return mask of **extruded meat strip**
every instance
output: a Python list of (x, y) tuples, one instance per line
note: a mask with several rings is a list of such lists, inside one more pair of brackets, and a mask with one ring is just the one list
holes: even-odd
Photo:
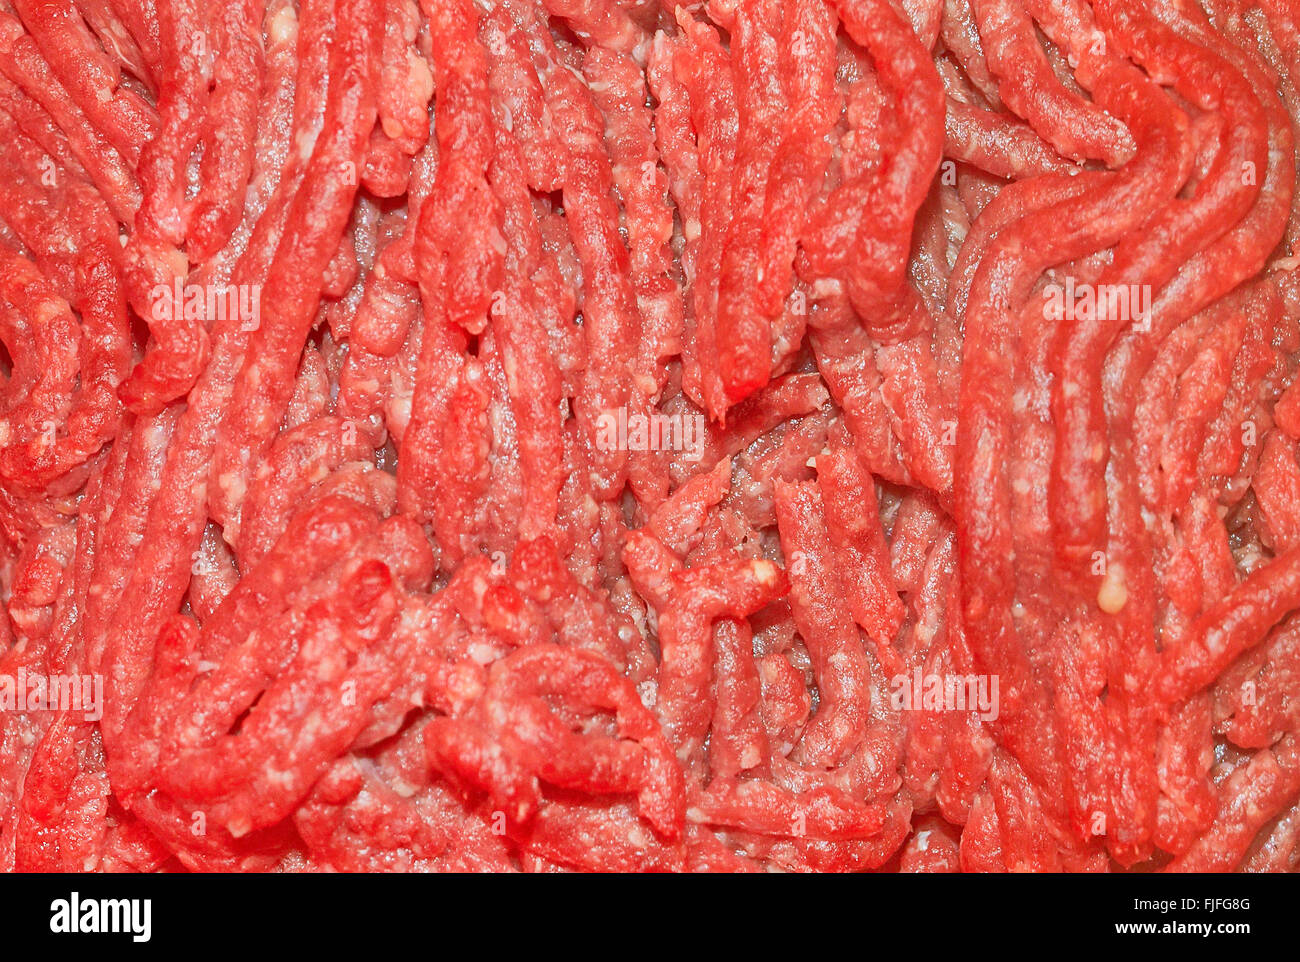
[[(104, 641), (113, 674), (109, 686), (123, 684), (121, 699), (110, 703), (104, 728), (110, 741), (134, 702), (141, 652), (148, 651), (170, 604), (163, 599), (182, 596), (190, 565), (190, 553), (197, 548), (204, 526), (202, 511), (208, 492), (207, 480), (220, 423), (240, 364), (246, 334), (235, 316), (216, 323), (213, 334), (213, 359), (191, 394), (172, 449), (169, 453), (157, 502), (149, 507), (148, 536), (142, 540), (148, 561), (133, 572), (124, 595), (140, 602), (120, 607)], [(241, 271), (251, 272), (250, 262), (270, 257), (265, 248), (273, 245), (272, 224), (264, 232), (256, 230), (245, 259), (239, 265)], [(113, 762), (113, 749), (108, 745), (110, 767)]]
[(467, 810), (446, 784), (423, 773), (422, 730), (412, 725), (394, 747), (382, 753), (376, 766), (368, 756), (348, 755), (338, 760), (294, 816), (294, 824), (314, 854), (336, 871), (512, 871), (506, 839), (492, 832), (491, 822)]
[(646, 107), (647, 89), (639, 67), (630, 56), (596, 48), (585, 55), (583, 69), (597, 106), (606, 119), (605, 139), (613, 164), (613, 179), (625, 212), (632, 274), (642, 326), (641, 346), (637, 359), (638, 378), (647, 381), (640, 391), (651, 396), (661, 391), (668, 376), (663, 361), (680, 353), (684, 322), (682, 292), (676, 278), (672, 252), (673, 211), (668, 199), (668, 179), (660, 168), (652, 112)]
[(162, 6), (158, 17), (163, 62), (159, 80), (159, 128), (141, 152), (137, 166), (143, 197), (125, 253), (128, 297), (136, 313), (148, 320), (153, 341), (121, 392), (126, 403), (136, 413), (152, 413), (189, 390), (207, 362), (210, 351), (208, 332), (174, 295), (174, 280), (187, 274), (187, 256), (178, 249), (189, 230), (191, 206), (186, 196), (189, 160), (200, 140), (212, 69), (205, 19), (197, 4), (189, 1)]
[[(535, 57), (542, 59), (541, 80), (562, 146), (567, 150), (562, 176), (565, 219), (581, 267), (583, 292), (582, 323), (587, 362), (581, 392), (574, 400), (574, 410), (586, 434), (594, 438), (600, 418), (617, 417), (619, 410), (639, 410), (650, 388), (633, 377), (632, 364), (642, 329), (632, 278), (630, 253), (619, 231), (619, 211), (613, 192), (614, 177), (611, 160), (604, 147), (604, 123), (589, 92), (576, 76), (557, 61), (558, 50), (535, 31), (529, 34)], [(622, 482), (628, 464), (625, 450), (605, 450), (597, 441), (590, 453), (596, 469), (591, 479), (597, 498), (609, 501)]]
[[(288, 195), (297, 185), (303, 160), (300, 151), (290, 149), (291, 141), (310, 138), (309, 129), (318, 118), (307, 116), (315, 110), (295, 110), (295, 84), (300, 64), (297, 47), (300, 27), (297, 10), (289, 0), (271, 0), (265, 13), (263, 86), (256, 110), (257, 119), (250, 176), (243, 199), (243, 217), (226, 245), (196, 269), (194, 281), (217, 284), (235, 282), (234, 267), (246, 253), (254, 252), (244, 265), (243, 283), (255, 283), (264, 280), (265, 266), (274, 252), (274, 240), (282, 228)], [(328, 46), (318, 32), (319, 11), (314, 3), (302, 7), (306, 78), (310, 77), (320, 52), (327, 52)], [(214, 357), (219, 348), (214, 338)]]
[(13, 238), (12, 245), (35, 261), (56, 293), (68, 300), (76, 298), (76, 263), (81, 257), (77, 251), (83, 246), (98, 252), (118, 250), (110, 210), (87, 183), (56, 166), (35, 140), (26, 135), (11, 115), (0, 112), (0, 127), (6, 134), (2, 152), (11, 169), (22, 174), (0, 186), (0, 208)]
[[(255, 624), (282, 619), (330, 568), (346, 557), (362, 539), (375, 530), (376, 518), (350, 499), (326, 499), (296, 517), (273, 550), (236, 585), (219, 608), (191, 638), (174, 637), (186, 647), (173, 653), (179, 660), (166, 671), (155, 670), (142, 687), (144, 694), (121, 737), (132, 750), (119, 761), (113, 775), (128, 793), (150, 776), (161, 757), (160, 739), (165, 737), (181, 746), (212, 739), (238, 716), (240, 697), (253, 698), (258, 679), (255, 669), (291, 643), (274, 631), (263, 634), (252, 630)], [(294, 544), (313, 548), (311, 566), (293, 563)], [(200, 658), (206, 660), (208, 671), (191, 692), (191, 683), (197, 679)]]
[(777, 517), (791, 588), (789, 599), (795, 622), (811, 655), (821, 701), (819, 709), (804, 732), (797, 750), (801, 759), (814, 766), (833, 767), (843, 760), (861, 741), (870, 706), (868, 662), (846, 603), (819, 491), (811, 482), (789, 484), (776, 480), (774, 490)]
[(545, 6), (551, 14), (564, 19), (580, 39), (592, 45), (627, 54), (631, 54), (642, 38), (641, 30), (623, 7), (627, 5), (609, 0), (545, 0)]
[(778, 39), (778, 65), (787, 106), (781, 127), (781, 138), (771, 162), (764, 206), (760, 252), (761, 264), (753, 280), (758, 288), (756, 307), (770, 318), (777, 316), (790, 291), (796, 245), (832, 155), (828, 137), (842, 106), (835, 84), (835, 18), (831, 5), (813, 0), (785, 0), (783, 21)]
[(420, 28), (420, 11), (414, 0), (386, 0), (384, 7), (384, 28), (382, 80), (377, 97), (378, 101), (379, 129), (403, 154), (412, 155), (422, 148), (429, 140), (428, 105), (433, 93), (433, 78), (428, 64), (415, 44)]
[[(538, 280), (544, 255), (542, 237), (529, 194), (523, 153), (507, 135), (498, 116), (497, 153), (487, 174), (503, 210), (502, 227), (508, 240), (503, 266), (503, 289), (494, 296), (491, 327), (499, 334), (506, 379), (519, 436), (520, 467), (529, 480), (524, 495), (523, 516), (518, 520), (521, 538), (557, 537), (556, 504), (563, 480), (561, 395), (563, 390), (562, 377), (549, 343), (548, 333), (540, 316), (546, 311), (542, 283)], [(502, 104), (509, 91), (501, 89), (495, 63), (489, 79), (499, 111), (509, 109)]]
[(1034, 35), (1032, 22), (1026, 12), (1007, 0), (970, 0), (978, 24), (981, 42), (992, 71), (998, 79), (999, 93), (1003, 101), (1013, 112), (1026, 119), (1037, 132), (1063, 155), (1077, 161), (1092, 158), (1104, 160), (1108, 167), (1118, 167), (1130, 158), (1133, 152), (1133, 136), (1116, 117), (1107, 114), (1100, 105), (1086, 101), (1060, 84), (1052, 75), (1046, 57)]
[[(1121, 661), (1133, 666), (1117, 668), (1130, 690), (1144, 692), (1130, 700), (1130, 717), (1135, 719), (1144, 712), (1139, 703), (1147, 697), (1141, 677), (1153, 668), (1150, 652), (1153, 585), (1142, 558), (1151, 550), (1139, 511), (1138, 477), (1149, 472), (1135, 450), (1132, 408), (1137, 391), (1124, 386), (1137, 383), (1147, 369), (1159, 340), (1184, 317), (1182, 303), (1203, 304), (1210, 285), (1218, 286), (1226, 278), (1184, 269), (1155, 300), (1152, 313), (1157, 328), (1152, 332), (1125, 335), (1114, 349), (1112, 366), (1118, 373), (1107, 372), (1107, 415), (1110, 423), (1126, 426), (1112, 432), (1110, 526), (1119, 547), (1111, 546), (1111, 566), (1119, 559), (1126, 590), (1112, 598), (1117, 605), (1127, 598), (1122, 615), (1125, 622), (1125, 644), (1119, 651)], [(1257, 249), (1274, 243), (1268, 237), (1282, 226), (1278, 216), (1278, 206), (1270, 195), (1279, 188), (1278, 151), (1271, 148), (1262, 197), (1270, 198), (1250, 212), (1244, 222), (1189, 263), (1211, 259), (1222, 262), (1241, 256), (1243, 237), (1246, 245)], [(1230, 169), (1225, 172), (1225, 183), (1232, 192), (1244, 181), (1250, 190), (1252, 177), (1235, 177)], [(1152, 433), (1138, 418), (1136, 425), (1139, 445), (1149, 446), (1142, 436)], [(1271, 141), (1280, 136), (1274, 131), (1269, 136)], [(1198, 55), (1190, 48), (1187, 55)]]
[(1271, 829), (1266, 829), (1267, 837), (1261, 842), (1257, 842), (1255, 848), (1241, 864), (1241, 871), (1254, 873), (1273, 872), (1277, 873), (1294, 871), (1300, 854), (1296, 847), (1300, 839), (1300, 805), (1292, 808), (1278, 819)]
[[(1255, 202), (1243, 219), (1209, 246), (1186, 261), (1166, 287), (1154, 299), (1151, 315), (1157, 319), (1156, 339), (1144, 333), (1121, 345), (1126, 350), (1117, 352), (1119, 377), (1111, 375), (1112, 382), (1143, 377), (1146, 372), (1158, 343), (1178, 323), (1203, 308), (1263, 266), (1266, 254), (1282, 236), (1293, 191), (1295, 172), (1289, 162), (1291, 135), (1279, 104), (1268, 94), (1263, 102), (1267, 131), (1267, 165), (1257, 189), (1258, 175), (1233, 177), (1237, 183), (1244, 181)], [(1145, 498), (1150, 503), (1155, 488), (1151, 466), (1144, 459), (1154, 455), (1152, 434), (1163, 431), (1165, 420), (1157, 417), (1149, 426), (1137, 421), (1138, 469)], [(1117, 387), (1113, 392), (1123, 405), (1132, 394)], [(1243, 172), (1259, 171), (1254, 160), (1243, 161)], [(1259, 130), (1254, 131), (1254, 150), (1259, 150)], [(1200, 49), (1190, 45), (1189, 55)]]
[(944, 0), (940, 28), (940, 34), (944, 47), (959, 63), (967, 79), (992, 107), (1000, 107), (996, 81), (991, 73), (983, 52), (977, 23), (969, 0)]
[[(161, 623), (157, 613), (168, 606), (162, 598), (177, 597), (177, 580), (183, 586), (191, 553), (197, 548), (204, 524), (201, 514), (206, 494), (207, 471), (219, 420), (238, 366), (243, 337), (238, 318), (230, 318), (214, 326), (214, 359), (190, 397), (172, 452), (165, 452), (166, 467), (157, 465), (165, 480), (153, 488), (160, 496), (156, 507), (151, 504), (154, 495), (135, 502), (133, 510), (147, 514), (147, 537), (131, 534), (145, 545), (149, 563), (136, 568), (128, 579), (126, 567), (113, 566), (114, 576), (124, 579), (111, 594), (149, 600), (139, 610), (129, 604), (115, 609), (117, 618), (107, 632), (94, 633), (123, 672), (139, 670), (126, 666), (140, 645), (147, 645)], [(123, 610), (135, 613), (142, 610), (155, 612), (133, 626), (122, 617)], [(169, 432), (174, 416), (163, 421)], [(136, 521), (144, 530), (146, 522), (142, 515)], [(114, 721), (106, 725), (111, 739)], [(250, 249), (256, 257), (259, 248), (255, 245)], [(150, 424), (150, 434), (158, 429)], [(130, 704), (122, 704), (123, 714)]]
[(778, 37), (783, 5), (775, 0), (759, 0), (736, 8), (730, 51), (737, 104), (738, 132), (730, 193), (731, 206), (719, 263), (716, 324), (719, 374), (729, 403), (739, 402), (766, 383), (770, 374), (772, 319), (764, 305), (755, 304), (755, 292), (762, 279), (759, 252), (766, 196), (778, 142), (769, 134), (788, 107), (781, 82), (779, 43), (790, 41)]
[(730, 457), (724, 457), (709, 472), (701, 472), (679, 486), (665, 502), (657, 507), (642, 531), (654, 536), (680, 556), (687, 555), (693, 543), (698, 541), (697, 533), (707, 521), (707, 511), (718, 504), (732, 487), (733, 465)]
[[(38, 436), (23, 438), (15, 423), (20, 408), (10, 408), (5, 417), (10, 443), (0, 450), (0, 476), (23, 486), (49, 482), (93, 456), (113, 435), (113, 424), (120, 412), (115, 390), (125, 376), (130, 355), (125, 300), (110, 251), (94, 243), (83, 250), (78, 266), (78, 305), (81, 315), (78, 384), (71, 408), (61, 413), (62, 430), (54, 420), (24, 427), (39, 427)], [(54, 321), (62, 314), (54, 300), (40, 299), (34, 326), (38, 346), (42, 340), (59, 337), (60, 329)], [(35, 281), (29, 264), (6, 251), (0, 253), (7, 285)], [(58, 377), (58, 368), (51, 360), (40, 375), (41, 384)], [(28, 288), (22, 300), (40, 298), (38, 287)], [(73, 331), (63, 328), (63, 337), (70, 337)]]
[(1293, 549), (1257, 571), (1204, 612), (1181, 643), (1162, 652), (1158, 691), (1160, 697), (1171, 700), (1185, 696), (1203, 688), (1238, 656), (1261, 642), (1268, 631), (1300, 603), (1300, 551)]
[(906, 612), (893, 583), (888, 546), (879, 522), (879, 511), (874, 482), (864, 470), (853, 451), (839, 447), (817, 458), (816, 465), (828, 530), (849, 605), (855, 620), (874, 642), (877, 659), (886, 673), (892, 675), (902, 667), (893, 650), (893, 643)]
[(90, 34), (71, 0), (48, 2), (33, 0), (17, 0), (14, 7), (57, 77), (77, 104), (132, 165), (138, 162), (142, 146), (150, 140), (158, 129), (159, 118), (153, 107), (139, 95), (120, 85), (121, 75)]
[(765, 781), (751, 780), (722, 784), (720, 778), (700, 797), (694, 799), (687, 816), (693, 820), (773, 836), (789, 835), (797, 837), (805, 834), (830, 843), (878, 836), (885, 825), (887, 812), (882, 804), (866, 805), (833, 790), (819, 788), (795, 795)]
[(236, 540), (239, 524), (237, 501), (245, 491), (251, 462), (262, 457), (274, 434), (292, 390), (292, 374), (312, 321), (320, 294), (321, 278), (345, 226), (348, 210), (356, 189), (365, 137), (374, 121), (374, 84), (379, 42), (364, 25), (374, 18), (373, 0), (339, 1), (338, 34), (331, 55), (334, 69), (328, 95), (322, 135), (315, 145), (301, 186), (290, 207), (284, 233), (268, 269), (267, 287), (278, 292), (263, 308), (231, 396), (231, 405), (224, 421), (224, 437), (213, 458), (214, 508), (223, 525), (229, 525), (229, 540)]
[(1275, 430), (1265, 439), (1253, 485), (1259, 504), (1261, 537), (1280, 554), (1300, 544), (1300, 517), (1296, 513), (1300, 498), (1300, 465), (1297, 460), (1295, 443)]
[[(360, 561), (340, 583), (337, 595), (308, 609), (304, 614), (297, 661), (268, 686), (235, 735), (226, 735), (214, 744), (166, 755), (156, 776), (161, 789), (198, 801), (211, 819), (238, 836), (276, 822), (288, 814), (322, 773), (324, 768), (365, 727), (369, 707), (397, 682), (382, 639), (391, 631), (399, 603), (394, 590), (394, 575), (384, 563), (373, 558)], [(297, 743), (304, 729), (314, 734), (309, 747)], [(251, 765), (252, 759), (265, 759), (272, 764)], [(335, 655), (327, 655), (328, 646), (334, 646)]]
[(996, 176), (1017, 179), (1048, 173), (1067, 173), (1074, 165), (1062, 158), (1030, 128), (1003, 115), (959, 102), (949, 97), (947, 101), (945, 120), (945, 156), (974, 165)]
[[(966, 341), (955, 476), (956, 502), (963, 586), (966, 592), (965, 619), (977, 661), (1002, 677), (1004, 704), (1001, 723), (1012, 737), (1029, 739), (1029, 729), (1013, 734), (1022, 724), (1034, 727), (1041, 722), (1012, 721), (1027, 710), (1042, 716), (1041, 691), (1010, 624), (1008, 609), (1015, 595), (1015, 573), (1009, 557), (1010, 523), (1009, 493), (1004, 473), (1008, 457), (1007, 419), (1014, 334), (1009, 328), (1010, 313), (1024, 307), (1032, 281), (1046, 266), (1102, 248), (1142, 221), (1150, 203), (1149, 186), (1160, 175), (1161, 165), (1148, 163), (1121, 170), (1110, 183), (1031, 214), (999, 234), (977, 272), (966, 319)], [(1143, 130), (1169, 116), (1161, 95), (1140, 79), (1126, 73), (1114, 79), (1114, 88), (1102, 88), (1136, 129)], [(1054, 750), (1043, 745), (1038, 732), (1014, 752), (1035, 779), (1051, 778)], [(1122, 197), (1123, 218), (1113, 215), (1115, 198)], [(1022, 238), (1035, 237), (1033, 253), (1022, 247)], [(1062, 233), (1060, 225), (1071, 225), (1073, 229)]]
[(443, 110), (436, 112), (440, 162), (429, 202), (422, 209), (416, 237), (416, 259), (422, 293), (427, 298), (441, 298), (448, 321), (475, 335), (484, 329), (491, 293), (499, 279), (503, 243), (499, 227), (500, 210), (486, 182), (492, 128), (487, 100), (485, 54), (477, 36), (478, 18), (471, 5), (453, 0), (427, 3), (425, 12), (436, 25), (437, 45), (434, 50), (435, 84)]
[(847, 298), (840, 297), (815, 306), (811, 320), (810, 339), (821, 377), (841, 410), (859, 456), (870, 471), (894, 483), (907, 483), (911, 478), (904, 461), (901, 443), (893, 431), (890, 414), (881, 392), (881, 375), (875, 363), (870, 335), (857, 322), (848, 306)]
[(850, 35), (874, 53), (882, 86), (891, 98), (900, 121), (903, 142), (891, 145), (879, 171), (868, 171), (844, 183), (818, 215), (816, 245), (809, 251), (812, 273), (846, 271), (845, 282), (854, 307), (877, 339), (889, 342), (903, 340), (930, 325), (922, 303), (907, 281), (906, 262), (913, 220), (941, 158), (943, 140), (942, 117), (943, 91), (936, 70), (908, 25), (885, 0), (857, 0), (836, 5)]
[(1237, 867), (1257, 832), (1273, 818), (1292, 805), (1300, 793), (1300, 750), (1295, 733), (1288, 733), (1270, 749), (1262, 749), (1245, 765), (1230, 775), (1221, 786), (1219, 810), (1215, 823), (1168, 867), (1170, 871), (1228, 871)]
[[(159, 85), (158, 103), (160, 127), (141, 154), (137, 169), (145, 195), (133, 236), (148, 245), (163, 244), (177, 245), (186, 237), (190, 209), (185, 197), (186, 168), (202, 134), (202, 116), (208, 108), (208, 87), (211, 82), (213, 58), (209, 45), (206, 17), (195, 2), (180, 2), (159, 7), (159, 29), (164, 69)], [(154, 256), (153, 250), (146, 250), (145, 256)]]
[[(0, 51), (5, 55), (0, 70), (8, 80), (45, 113), (66, 139), (68, 150), (74, 155), (116, 216), (123, 220), (131, 220), (140, 204), (140, 191), (133, 172), (123, 158), (87, 119), (52, 78), (46, 65), (33, 48), (29, 38), (18, 33), (12, 20), (0, 17)], [(36, 121), (35, 111), (13, 102), (18, 97), (5, 86), (4, 107), (21, 124), (29, 117)]]
[[(1267, 123), (1268, 165), (1256, 204), (1232, 232), (1192, 260), (1193, 265), (1200, 259), (1219, 264), (1227, 271), (1240, 271), (1242, 280), (1264, 263), (1268, 251), (1282, 236), (1286, 226), (1288, 209), (1294, 192), (1295, 172), (1290, 160), (1292, 137), (1280, 105), (1255, 68), (1245, 71), (1265, 109)], [(1204, 276), (1194, 281), (1195, 287), (1183, 286), (1180, 293), (1209, 299), (1228, 292), (1229, 277), (1212, 278)], [(1271, 291), (1268, 285), (1255, 284), (1243, 291), (1246, 302), (1260, 304), (1259, 313), (1266, 318), (1275, 308), (1269, 303)], [(1147, 451), (1154, 447), (1153, 430), (1158, 426), (1163, 427), (1164, 411), (1159, 411), (1152, 428), (1139, 433), (1140, 439)], [(1148, 474), (1143, 480), (1148, 503), (1159, 495), (1160, 485)], [(1154, 307), (1171, 309), (1162, 296)], [(1177, 280), (1188, 277), (1184, 271)]]
[[(536, 645), (525, 648), (502, 662), (492, 673), (483, 708), (496, 725), (504, 726), (516, 755), (544, 781), (555, 786), (600, 794), (632, 791), (637, 795), (639, 812), (663, 839), (674, 841), (683, 832), (685, 800), (681, 772), (653, 714), (642, 705), (631, 683), (598, 656), (555, 646)], [(613, 712), (620, 740), (575, 735), (546, 709), (541, 697), (546, 694)]]
[(722, 420), (728, 405), (717, 359), (718, 280), (727, 218), (731, 202), (731, 171), (736, 157), (738, 133), (738, 96), (733, 85), (730, 57), (711, 28), (692, 19), (678, 7), (678, 24), (683, 33), (672, 51), (673, 77), (689, 99), (690, 120), (696, 132), (697, 167), (704, 182), (696, 193), (700, 200), (683, 211), (683, 230), (688, 246), (698, 238), (693, 265), (683, 256), (691, 296), (686, 326), (687, 338), (683, 353), (684, 391), (715, 420)]
[(1075, 198), (1105, 182), (1104, 175), (1089, 172), (1075, 175), (1048, 175), (1007, 185), (979, 212), (963, 242), (949, 277), (945, 311), (959, 321), (964, 319), (967, 310), (971, 284), (984, 256), (1000, 232), (1033, 211)]
[(264, 73), (261, 26), (266, 4), (260, 0), (245, 0), (221, 9), (212, 18), (211, 30), (213, 86), (200, 140), (203, 146), (199, 190), (190, 213), (186, 237), (188, 254), (193, 261), (205, 261), (224, 246), (241, 219), (244, 199), (242, 190), (250, 179), (253, 167), (258, 104)]
[(34, 140), (56, 164), (82, 180), (89, 180), (85, 167), (71, 151), (68, 138), (41, 105), (27, 95), (6, 78), (1, 78), (0, 83), (0, 105), (7, 114), (11, 116), (27, 136)]
[(785, 592), (786, 585), (780, 569), (768, 561), (743, 561), (693, 569), (675, 574), (668, 607), (659, 617), (661, 660), (656, 711), (680, 761), (688, 763), (700, 747), (708, 730), (711, 707), (707, 694), (712, 668), (712, 622), (723, 616), (743, 618)]

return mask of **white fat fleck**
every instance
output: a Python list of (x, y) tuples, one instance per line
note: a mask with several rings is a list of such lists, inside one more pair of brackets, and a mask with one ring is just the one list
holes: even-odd
[(657, 685), (653, 680), (640, 683), (637, 687), (638, 696), (643, 706), (649, 709), (653, 709), (657, 703)]
[(1213, 654), (1219, 654), (1224, 650), (1226, 643), (1226, 634), (1222, 631), (1217, 629), (1208, 630), (1205, 636), (1205, 644), (1207, 649)]
[(280, 9), (273, 18), (269, 28), (269, 34), (272, 45), (285, 44), (295, 39), (297, 32), (297, 18), (296, 13), (292, 7), (286, 6)]
[(1117, 614), (1125, 607), (1128, 596), (1122, 568), (1117, 565), (1111, 565), (1103, 579), (1099, 588), (1097, 598), (1098, 605), (1106, 614)]
[(293, 776), (291, 772), (272, 768), (268, 770), (266, 775), (268, 782), (283, 788), (288, 787), (292, 784)]
[(245, 492), (245, 485), (238, 471), (225, 472), (220, 476), (219, 483), (223, 491), (227, 493), (232, 503), (242, 502)]
[(813, 299), (820, 299), (839, 295), (843, 290), (843, 283), (839, 280), (831, 278), (822, 278), (813, 283), (812, 290)]
[(758, 560), (751, 563), (751, 571), (756, 581), (761, 585), (768, 586), (775, 584), (778, 579), (778, 570), (775, 564), (769, 561), (762, 560)]
[(475, 643), (470, 645), (468, 653), (473, 660), (481, 665), (486, 665), (491, 663), (497, 659), (497, 653), (488, 645), (481, 643)]

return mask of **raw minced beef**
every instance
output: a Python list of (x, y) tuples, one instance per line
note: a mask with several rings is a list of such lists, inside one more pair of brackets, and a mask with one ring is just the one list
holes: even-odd
[(1300, 291), (1296, 181), (1300, 24), (1287, 0), (706, 0), (158, 0), (10, 0), (0, 6), (0, 697), (0, 866), (7, 870), (419, 871), (1290, 870), (1300, 857)]

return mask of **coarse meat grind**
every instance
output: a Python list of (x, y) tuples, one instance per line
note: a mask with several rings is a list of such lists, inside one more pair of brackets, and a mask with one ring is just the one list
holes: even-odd
[(0, 869), (24, 871), (1286, 871), (1300, 861), (1300, 206), (1300, 9), (1284, 0), (0, 0)]

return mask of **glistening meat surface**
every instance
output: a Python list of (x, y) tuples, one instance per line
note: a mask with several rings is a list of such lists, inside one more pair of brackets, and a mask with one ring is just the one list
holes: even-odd
[(10, 871), (1290, 871), (1300, 862), (1300, 207), (1300, 18), (1287, 0), (624, 0), (0, 0), (0, 868)]

